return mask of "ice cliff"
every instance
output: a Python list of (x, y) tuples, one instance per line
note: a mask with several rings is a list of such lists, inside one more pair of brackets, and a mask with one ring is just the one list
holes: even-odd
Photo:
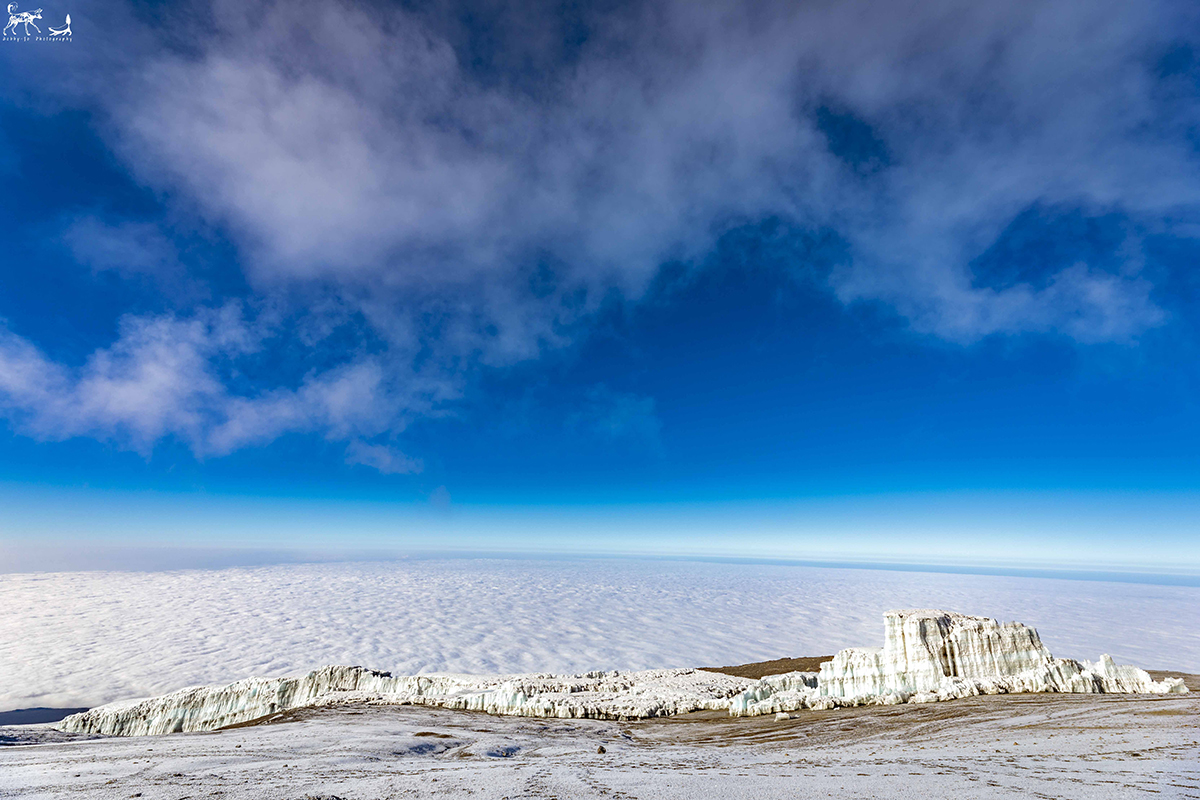
[(508, 715), (568, 718), (637, 719), (706, 710), (724, 710), (737, 717), (856, 705), (938, 701), (975, 695), (1017, 692), (1168, 693), (1188, 691), (1179, 678), (1155, 682), (1140, 668), (1116, 665), (1107, 654), (1095, 663), (1053, 658), (1034, 630), (1023, 625), (935, 610), (910, 610), (885, 613), (884, 647), (843, 649), (817, 673), (794, 672), (755, 680), (690, 669), (590, 673), (565, 676), (541, 674), (500, 676), (438, 675), (396, 677), (360, 667), (329, 666), (298, 677), (245, 679), (225, 686), (192, 688), (149, 699), (109, 704), (65, 718), (55, 727), (68, 732), (115, 735), (141, 735), (211, 730), (298, 708), (357, 702), (424, 705)]
[(253, 678), (218, 687), (197, 687), (150, 699), (109, 704), (65, 718), (56, 726), (62, 731), (114, 735), (141, 735), (211, 730), (293, 709), (355, 702), (420, 705), (531, 717), (634, 719), (673, 715), (701, 710), (726, 710), (731, 699), (755, 681), (692, 669), (658, 670), (635, 672), (597, 672), (568, 676), (533, 674), (504, 676), (434, 675), (396, 677), (360, 667), (330, 666), (296, 677), (271, 679)]
[(1154, 682), (1145, 670), (1116, 664), (1107, 654), (1094, 663), (1052, 657), (1035, 630), (1017, 622), (1001, 623), (991, 619), (937, 610), (905, 610), (886, 612), (884, 647), (841, 650), (832, 660), (821, 664), (819, 673), (794, 673), (812, 677), (811, 682), (780, 681), (789, 676), (770, 676), (731, 701), (730, 712), (734, 715), (754, 715), (853, 705), (933, 702), (984, 694), (1053, 692), (1088, 693), (1172, 693), (1188, 691), (1180, 678)]

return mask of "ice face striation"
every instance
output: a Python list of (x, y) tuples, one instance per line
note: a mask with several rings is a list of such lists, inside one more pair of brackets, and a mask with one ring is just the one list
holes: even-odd
[(141, 735), (212, 730), (298, 708), (357, 702), (425, 705), (506, 715), (567, 718), (636, 719), (707, 710), (726, 710), (735, 717), (859, 705), (928, 702), (978, 695), (1020, 692), (1171, 693), (1188, 691), (1179, 678), (1155, 682), (1140, 668), (1117, 665), (1107, 654), (1095, 663), (1053, 658), (1032, 627), (936, 610), (907, 610), (886, 612), (884, 647), (843, 649), (817, 673), (795, 672), (754, 680), (691, 669), (588, 673), (568, 676), (539, 674), (499, 676), (433, 675), (396, 677), (360, 667), (329, 666), (298, 677), (246, 679), (226, 686), (190, 688), (156, 698), (110, 704), (68, 717), (54, 727), (67, 732), (112, 735)]
[(937, 610), (904, 610), (886, 612), (883, 648), (852, 648), (841, 651), (830, 661), (822, 663), (814, 689), (787, 688), (772, 692), (770, 685), (760, 685), (731, 701), (731, 714), (740, 715), (778, 713), (807, 708), (828, 708), (851, 705), (929, 702), (977, 695), (1023, 692), (1145, 693), (1165, 694), (1188, 691), (1180, 678), (1154, 682), (1146, 672), (1135, 667), (1116, 665), (1108, 654), (1095, 663), (1054, 658), (1041, 641), (1037, 631), (1017, 622), (1001, 623), (996, 620)]
[(424, 705), (505, 715), (566, 718), (639, 719), (705, 710), (726, 710), (731, 699), (756, 681), (692, 669), (629, 672), (597, 672), (566, 676), (535, 674), (502, 676), (432, 675), (396, 677), (360, 667), (330, 666), (296, 677), (271, 679), (251, 678), (223, 686), (186, 689), (156, 698), (109, 704), (67, 717), (54, 727), (67, 732), (109, 735), (142, 735), (212, 730), (293, 709), (355, 702)]
[(978, 679), (1018, 674), (1038, 667), (1053, 659), (1035, 630), (1018, 623), (1000, 623), (991, 619), (931, 610), (886, 612), (884, 648), (842, 650), (832, 661), (821, 665), (822, 694), (839, 697), (936, 690), (946, 678)]

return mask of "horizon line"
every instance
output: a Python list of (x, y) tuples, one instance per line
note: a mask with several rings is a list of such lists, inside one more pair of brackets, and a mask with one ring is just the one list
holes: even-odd
[(27, 565), (0, 566), (0, 575), (65, 573), (70, 572), (161, 572), (329, 564), (479, 559), (545, 561), (591, 561), (614, 560), (804, 567), (826, 569), (860, 569), (897, 572), (978, 575), (1191, 587), (1200, 587), (1200, 571), (1190, 571), (1186, 568), (1147, 565), (1119, 568), (1096, 564), (1072, 564), (1067, 562), (997, 563), (985, 559), (939, 562), (926, 559), (909, 561), (882, 556), (810, 558), (683, 553), (594, 552), (558, 550), (455, 548), (400, 551), (394, 550), (356, 550), (337, 552), (328, 550), (291, 548), (174, 546), (157, 544), (132, 545), (95, 544), (91, 553), (76, 553), (97, 566), (37, 566), (35, 562), (55, 560), (30, 557)]

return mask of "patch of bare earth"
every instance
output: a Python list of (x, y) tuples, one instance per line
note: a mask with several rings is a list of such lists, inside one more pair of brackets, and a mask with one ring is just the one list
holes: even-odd
[(718, 667), (700, 667), (703, 671), (716, 672), (742, 678), (759, 679), (768, 675), (782, 674), (790, 672), (815, 672), (819, 671), (821, 663), (831, 661), (833, 656), (784, 658), (738, 665)]
[(1192, 692), (1200, 692), (1200, 675), (1171, 671), (1146, 670), (1154, 680), (1159, 681), (1165, 678), (1182, 678), (1186, 687)]

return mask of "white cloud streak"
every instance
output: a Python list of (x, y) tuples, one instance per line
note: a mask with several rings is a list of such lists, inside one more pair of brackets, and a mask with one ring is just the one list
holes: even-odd
[[(218, 312), (198, 310), (194, 317), (129, 319), (120, 340), (74, 371), (48, 361), (28, 343), (6, 333), (0, 353), (4, 391), (26, 430), (45, 436), (102, 435), (146, 450), (158, 435), (179, 435), (201, 453), (221, 453), (301, 429), (352, 442), (347, 459), (389, 471), (413, 471), (414, 463), (358, 439), (394, 433), (436, 393), (415, 378), (414, 354), (424, 351), (445, 375), (460, 375), (472, 364), (509, 364), (563, 343), (562, 325), (582, 318), (610, 289), (636, 300), (664, 259), (700, 260), (724, 229), (768, 217), (839, 233), (851, 259), (830, 275), (830, 287), (844, 302), (884, 302), (923, 332), (965, 344), (993, 335), (1056, 333), (1086, 343), (1129, 341), (1168, 319), (1135, 258), (1115, 273), (1081, 262), (1032, 285), (978, 286), (970, 266), (1018, 215), (1034, 207), (1122, 215), (1133, 227), (1194, 222), (1200, 199), (1200, 173), (1187, 131), (1200, 115), (1196, 96), (1155, 75), (1154, 62), (1186, 28), (1179, 4), (1024, 0), (1002, 4), (931, 2), (902, 7), (883, 2), (652, 3), (585, 19), (591, 35), (571, 57), (546, 60), (540, 48), (557, 34), (530, 10), (524, 38), (496, 40), (498, 73), (484, 77), (469, 68), (445, 18), (338, 2), (214, 2), (197, 6), (214, 27), (171, 31), (191, 43), (183, 52), (149, 45), (90, 99), (108, 109), (113, 145), (140, 178), (235, 237), (254, 290), (274, 302), (323, 293), (364, 318), (390, 349), (384, 357), (357, 357), (292, 387), (263, 387), (250, 397), (231, 394), (213, 363), (263, 342), (225, 339)], [(841, 159), (816, 120), (822, 106), (867, 124), (887, 154), (868, 175)], [(120, 248), (101, 234), (80, 257), (113, 269)], [(527, 288), (532, 264), (553, 264), (555, 278), (536, 292)], [(139, 270), (156, 246), (153, 235), (133, 231), (144, 245), (123, 269)], [(539, 69), (534, 79), (505, 67), (529, 61)], [(136, 40), (154, 42), (159, 32), (144, 29)]]
[(107, 224), (95, 217), (87, 216), (73, 221), (63, 234), (63, 240), (79, 263), (88, 265), (97, 272), (114, 270), (127, 275), (161, 273), (176, 265), (177, 257), (172, 243), (155, 225), (144, 223), (131, 223)]
[[(199, 56), (161, 58), (131, 89), (118, 117), (131, 164), (168, 185), (184, 185), (208, 212), (229, 222), (257, 255), (250, 267), (261, 281), (326, 278), (379, 290), (451, 285), (504, 295), (516, 266), (538, 253), (552, 254), (567, 272), (564, 288), (619, 286), (635, 295), (664, 257), (699, 257), (725, 225), (774, 215), (837, 228), (853, 245), (855, 260), (835, 281), (844, 298), (884, 298), (934, 332), (960, 339), (1049, 327), (1074, 333), (1093, 281), (1121, 302), (1093, 305), (1084, 340), (1136, 333), (1157, 320), (1141, 284), (1071, 272), (1053, 291), (969, 292), (969, 264), (1015, 215), (1035, 204), (1061, 204), (1151, 217), (1197, 206), (1196, 161), (1186, 140), (1161, 121), (1149, 65), (1170, 5), (1011, 3), (1000, 9), (934, 2), (903, 13), (885, 4), (860, 2), (754, 7), (658, 3), (635, 18), (608, 19), (573, 67), (551, 73), (536, 94), (506, 85), (484, 86), (461, 65), (454, 50), (421, 17), (336, 4), (264, 4), (255, 16), (218, 3), (216, 17), (227, 26)], [(852, 180), (813, 121), (813, 110), (828, 102), (871, 123), (892, 153), (893, 164), (867, 183)], [(522, 327), (507, 295), (496, 309), (477, 301), (490, 322)], [(542, 298), (541, 315), (563, 313)], [(1109, 316), (1132, 310), (1124, 325)]]
[(259, 351), (273, 334), (267, 325), (247, 322), (236, 303), (189, 317), (129, 317), (122, 321), (120, 338), (110, 347), (97, 350), (76, 370), (51, 361), (27, 341), (0, 327), (0, 407), (8, 412), (20, 430), (40, 438), (60, 440), (75, 436), (93, 436), (148, 454), (158, 440), (172, 436), (189, 446), (197, 456), (219, 456), (248, 445), (261, 444), (289, 432), (318, 432), (333, 440), (353, 439), (347, 454), (352, 463), (370, 463), (384, 471), (416, 471), (397, 451), (389, 451), (389, 461), (363, 460), (362, 452), (375, 450), (355, 438), (403, 429), (407, 414), (428, 412), (430, 405), (454, 390), (444, 384), (408, 374), (402, 382), (377, 358), (367, 356), (324, 371), (310, 371), (293, 387), (275, 387), (249, 395), (232, 394), (218, 368)]
[(385, 474), (409, 474), (418, 473), (423, 470), (423, 462), (419, 459), (410, 458), (394, 448), (387, 445), (374, 445), (355, 439), (347, 448), (346, 461), (350, 464), (357, 464), (371, 467)]

